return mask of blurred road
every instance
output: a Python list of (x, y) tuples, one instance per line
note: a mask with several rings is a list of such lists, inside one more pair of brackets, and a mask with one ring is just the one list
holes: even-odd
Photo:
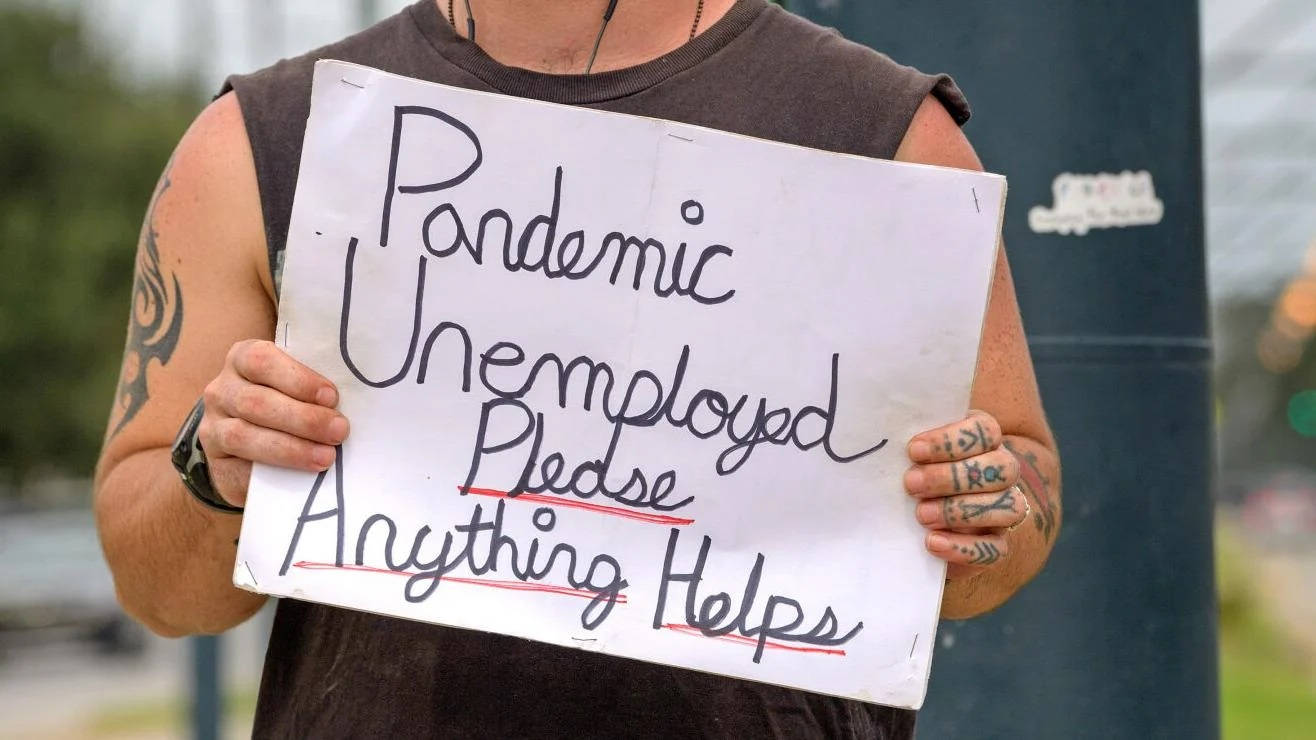
[[(177, 711), (188, 706), (191, 676), (191, 656), (187, 640), (168, 640), (148, 635), (144, 652), (134, 656), (112, 656), (100, 654), (86, 642), (59, 641), (15, 645), (7, 639), (0, 657), (0, 738), (185, 737), (185, 728), (176, 724)], [(268, 609), (222, 638), (224, 683), (230, 690), (250, 694), (258, 684), (268, 627)], [(250, 727), (227, 727), (227, 736), (249, 737)]]

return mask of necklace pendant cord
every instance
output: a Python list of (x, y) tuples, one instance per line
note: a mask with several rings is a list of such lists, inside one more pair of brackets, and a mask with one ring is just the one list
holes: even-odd
[[(619, 0), (611, 0), (605, 10), (600, 27), (592, 48), (591, 53), (584, 72), (586, 76), (590, 74), (609, 22), (615, 11)], [(471, 42), (475, 42), (475, 21), (469, 0), (464, 0), (466, 13), (467, 37)], [(697, 0), (696, 9), (689, 36), (689, 40), (693, 40), (696, 36), (701, 18), (705, 0)], [(448, 0), (448, 19), (451, 26), (455, 29), (454, 0)]]

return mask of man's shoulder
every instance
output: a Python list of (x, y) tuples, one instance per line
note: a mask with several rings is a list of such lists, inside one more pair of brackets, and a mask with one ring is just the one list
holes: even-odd
[(809, 19), (774, 5), (764, 13), (764, 34), (760, 41), (765, 50), (772, 49), (779, 54), (788, 49), (796, 55), (791, 61), (803, 69), (814, 69), (817, 73), (833, 76), (840, 74), (861, 77), (887, 77), (904, 73), (913, 69), (895, 61), (886, 54), (846, 38), (835, 28), (821, 25)]
[(968, 119), (968, 104), (949, 76), (925, 73), (893, 60), (889, 55), (845, 38), (837, 31), (774, 6), (767, 8), (735, 54), (739, 63), (731, 71), (753, 89), (748, 103), (763, 113), (754, 117), (765, 122), (752, 134), (817, 148), (883, 158), (893, 157), (919, 106), (931, 93), (944, 105), (958, 123)]

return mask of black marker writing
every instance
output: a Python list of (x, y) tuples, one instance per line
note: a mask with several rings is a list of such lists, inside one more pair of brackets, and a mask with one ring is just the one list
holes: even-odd
[(798, 631), (805, 619), (804, 609), (796, 599), (775, 594), (769, 595), (760, 610), (756, 623), (751, 624), (750, 615), (757, 605), (759, 584), (765, 564), (765, 556), (759, 553), (747, 578), (738, 609), (732, 596), (726, 592), (720, 592), (699, 600), (699, 590), (712, 542), (710, 536), (704, 536), (694, 565), (689, 573), (674, 573), (674, 561), (680, 535), (680, 529), (671, 528), (669, 536), (652, 626), (655, 630), (664, 626), (667, 597), (672, 584), (686, 583), (686, 594), (683, 617), (686, 624), (699, 629), (705, 636), (716, 637), (734, 632), (757, 641), (753, 662), (759, 663), (769, 640), (824, 646), (842, 645), (855, 637), (864, 627), (860, 621), (843, 635), (838, 635), (839, 623), (831, 606), (826, 607), (815, 625), (806, 632)]
[[(736, 295), (733, 288), (711, 296), (700, 291), (700, 283), (711, 263), (718, 257), (732, 258), (734, 250), (722, 244), (705, 245), (687, 265), (687, 241), (673, 250), (657, 238), (632, 235), (614, 229), (603, 236), (585, 263), (587, 237), (584, 230), (573, 230), (557, 238), (564, 172), (560, 165), (555, 171), (549, 211), (530, 218), (514, 241), (512, 216), (502, 208), (492, 208), (480, 216), (474, 242), (470, 237), (465, 221), (452, 203), (446, 201), (433, 208), (423, 220), (419, 234), (427, 253), (443, 259), (464, 251), (477, 264), (484, 265), (483, 252), (487, 238), (496, 230), (499, 234), (503, 268), (511, 272), (525, 271), (538, 272), (551, 279), (582, 280), (610, 262), (608, 281), (614, 286), (626, 275), (633, 290), (639, 291), (649, 275), (652, 293), (659, 297), (681, 296), (709, 306), (723, 303)], [(483, 148), (476, 133), (467, 125), (444, 112), (421, 106), (396, 106), (387, 187), (381, 206), (380, 247), (388, 244), (395, 194), (422, 194), (454, 189), (472, 178), (483, 162)], [(438, 181), (424, 184), (397, 184), (398, 170), (408, 116), (423, 116), (445, 123), (465, 137), (472, 145), (473, 157), (459, 173)], [(696, 227), (704, 221), (704, 206), (689, 200), (680, 206), (683, 222)]]

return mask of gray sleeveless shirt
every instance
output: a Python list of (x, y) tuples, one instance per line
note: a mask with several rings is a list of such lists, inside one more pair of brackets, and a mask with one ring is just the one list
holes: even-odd
[[(911, 738), (915, 713), (502, 636), (413, 622), (283, 598), (279, 604), (265, 662), (255, 725), (256, 737), (462, 737), (531, 738), (652, 737), (758, 737)], [(960, 124), (970, 115), (964, 98), (949, 77), (926, 75), (760, 0), (740, 0), (716, 23), (676, 51), (635, 67), (589, 75), (550, 75), (502, 65), (452, 31), (434, 0), (423, 0), (360, 34), (252, 74), (230, 77), (223, 91), (236, 90), (253, 152), (274, 279), (280, 276), (307, 115), (313, 64), (324, 57), (353, 62), (420, 79), (479, 90), (685, 122), (815, 148), (882, 158), (892, 158), (919, 104), (933, 93)]]

